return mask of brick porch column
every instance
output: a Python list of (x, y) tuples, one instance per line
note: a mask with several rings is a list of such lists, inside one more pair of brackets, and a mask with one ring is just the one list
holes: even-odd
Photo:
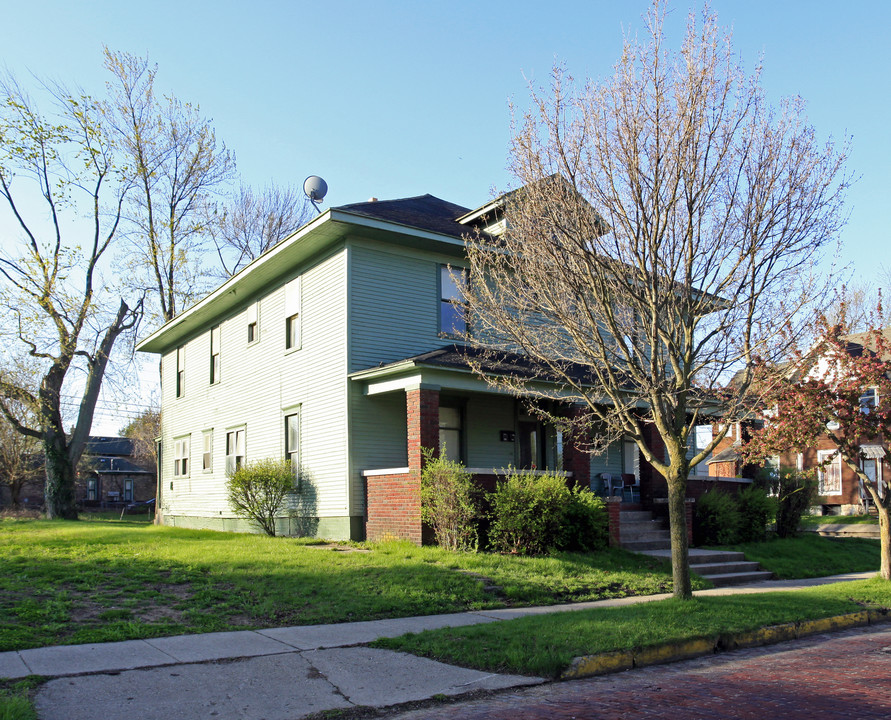
[[(563, 470), (573, 472), (571, 484), (575, 486), (590, 487), (590, 455), (584, 448), (588, 441), (588, 430), (574, 425), (574, 430), (564, 438), (563, 455)], [(580, 419), (585, 413), (585, 408), (574, 406), (570, 411), (570, 417), (574, 420)]]
[[(666, 492), (658, 492), (667, 488), (665, 479), (640, 455), (640, 482), (641, 502), (644, 508), (652, 508), (654, 497), (666, 497)], [(665, 458), (665, 447), (655, 425), (649, 424), (643, 430), (647, 444), (657, 457)]]
[(621, 499), (617, 497), (611, 497), (606, 499), (608, 516), (609, 547), (621, 547), (621, 522), (620, 518), (621, 506)]
[(408, 463), (411, 475), (417, 475), (419, 483), (422, 466), (422, 448), (432, 448), (437, 457), (439, 453), (439, 388), (426, 388), (422, 387), (406, 390)]

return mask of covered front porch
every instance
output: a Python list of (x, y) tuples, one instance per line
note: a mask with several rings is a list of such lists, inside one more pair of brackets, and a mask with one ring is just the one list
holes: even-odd
[[(350, 376), (357, 414), (362, 416), (362, 434), (353, 450), (355, 469), (363, 480), (366, 515), (366, 538), (371, 541), (399, 538), (420, 544), (423, 540), (420, 492), (425, 447), (463, 464), (479, 484), (491, 491), (510, 468), (561, 473), (570, 484), (585, 486), (604, 496), (619, 495), (626, 503), (639, 505), (661, 494), (656, 488), (659, 482), (633, 442), (620, 440), (610, 444), (600, 454), (589, 453), (589, 437), (572, 437), (573, 433), (543, 422), (528, 411), (527, 400), (500, 391), (471, 371), (459, 348), (450, 347), (378, 368), (356, 372)], [(584, 409), (570, 403), (550, 399), (549, 411), (556, 416), (571, 417)], [(383, 444), (392, 444), (399, 425), (401, 464), (380, 462), (379, 457), (397, 458), (396, 452), (384, 453)]]

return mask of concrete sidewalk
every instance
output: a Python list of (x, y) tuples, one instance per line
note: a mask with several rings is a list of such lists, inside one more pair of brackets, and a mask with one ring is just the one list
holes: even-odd
[[(492, 610), (362, 622), (203, 634), (99, 644), (58, 646), (0, 653), (0, 677), (15, 678), (36, 675), (58, 678), (43, 685), (36, 698), (39, 718), (76, 720), (132, 718), (137, 712), (141, 718), (256, 718), (292, 720), (314, 712), (362, 706), (382, 707), (448, 695), (542, 683), (540, 678), (484, 673), (390, 651), (361, 647), (375, 639), (432, 629), (480, 624), (530, 615), (625, 605), (664, 599), (669, 594), (553, 606)], [(872, 577), (876, 573), (861, 573), (809, 580), (760, 582), (750, 585), (699, 591), (696, 595), (723, 595), (784, 590)]]

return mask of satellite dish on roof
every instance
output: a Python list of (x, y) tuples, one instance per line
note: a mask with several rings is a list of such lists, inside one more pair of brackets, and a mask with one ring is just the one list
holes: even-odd
[(317, 204), (325, 199), (328, 189), (326, 181), (319, 176), (311, 175), (305, 179), (303, 187), (304, 193), (319, 213), (322, 214)]

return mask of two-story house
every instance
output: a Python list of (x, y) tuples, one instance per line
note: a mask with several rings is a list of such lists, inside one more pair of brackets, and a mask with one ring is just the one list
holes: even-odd
[[(635, 444), (617, 440), (604, 454), (592, 458), (527, 411), (522, 399), (496, 391), (470, 370), (459, 337), (466, 321), (459, 288), (466, 235), (477, 226), (496, 236), (502, 226), (495, 200), (474, 211), (427, 195), (406, 199), (354, 204), (328, 209), (142, 342), (138, 350), (162, 355), (162, 429), (158, 510), (163, 523), (179, 526), (248, 530), (249, 524), (232, 513), (226, 498), (226, 470), (260, 458), (289, 456), (300, 468), (298, 518), (282, 517), (280, 532), (338, 538), (421, 537), (419, 486), (423, 447), (440, 447), (451, 457), (460, 460), (485, 483), (509, 466), (557, 470), (571, 481), (587, 485), (605, 473), (648, 479)], [(514, 357), (489, 364), (487, 372), (517, 371)]]

